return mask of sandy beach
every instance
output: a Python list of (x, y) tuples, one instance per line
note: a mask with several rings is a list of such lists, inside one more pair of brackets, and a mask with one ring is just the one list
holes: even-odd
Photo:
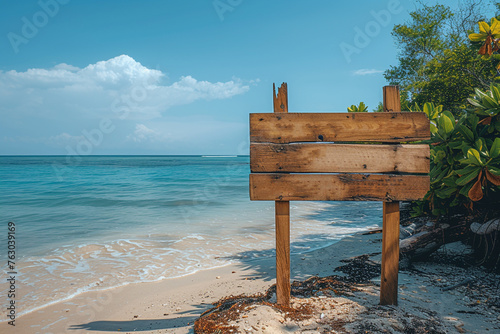
[[(214, 269), (202, 271), (185, 277), (170, 279), (155, 283), (133, 284), (123, 287), (96, 292), (88, 292), (67, 301), (51, 305), (40, 310), (27, 314), (16, 319), (15, 331), (4, 322), (0, 324), (0, 331), (24, 333), (62, 333), (123, 332), (144, 331), (148, 332), (185, 333), (193, 332), (193, 322), (202, 312), (212, 307), (211, 304), (226, 296), (244, 294), (251, 294), (263, 291), (274, 283), (274, 257), (248, 260), (242, 259), (236, 264)], [(293, 279), (304, 279), (313, 275), (330, 275), (334, 267), (340, 264), (339, 260), (358, 255), (370, 250), (379, 249), (370, 242), (361, 244), (355, 238), (347, 238), (327, 248), (300, 255), (292, 255), (292, 271)]]
[[(389, 333), (409, 333), (400, 319), (416, 319), (412, 326), (418, 326), (418, 321), (436, 322), (435, 333), (495, 333), (500, 331), (499, 306), (491, 306), (495, 301), (494, 291), (476, 291), (477, 296), (470, 296), (470, 284), (443, 291), (468, 276), (478, 281), (495, 279), (479, 269), (463, 269), (452, 264), (426, 263), (416, 263), (412, 270), (401, 270), (399, 278), (399, 307), (378, 307), (378, 278), (371, 279), (372, 283), (359, 285), (359, 291), (347, 296), (324, 296), (291, 300), (296, 307), (305, 302), (312, 305), (313, 312), (308, 320), (294, 321), (281, 312), (268, 306), (254, 306), (242, 313), (241, 318), (234, 320), (231, 324), (238, 326), (240, 332), (265, 333), (313, 333), (336, 332), (328, 329), (328, 323), (334, 320), (347, 324), (344, 329), (356, 334), (357, 326), (363, 325), (367, 333), (378, 333), (377, 328), (384, 328)], [(82, 294), (70, 300), (52, 305), (17, 318), (15, 329), (4, 322), (0, 324), (0, 331), (6, 333), (115, 333), (119, 332), (166, 333), (194, 333), (193, 325), (198, 316), (221, 298), (232, 295), (263, 293), (274, 283), (274, 258), (266, 258), (247, 260), (243, 258), (236, 264), (199, 272), (189, 276), (154, 283), (134, 284), (118, 288)], [(304, 280), (314, 275), (325, 276), (342, 273), (334, 272), (334, 268), (345, 264), (343, 260), (366, 254), (376, 263), (380, 260), (381, 234), (364, 235), (356, 234), (326, 248), (300, 255), (292, 255), (292, 280)], [(464, 253), (465, 246), (451, 245), (443, 254)]]

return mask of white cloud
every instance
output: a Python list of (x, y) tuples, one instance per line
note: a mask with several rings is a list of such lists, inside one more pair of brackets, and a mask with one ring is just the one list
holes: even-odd
[(353, 74), (356, 75), (360, 76), (376, 74), (383, 73), (383, 71), (382, 70), (372, 69), (359, 69), (355, 71), (354, 70)]
[(55, 69), (65, 70), (73, 72), (80, 70), (80, 68), (65, 63), (61, 63), (53, 67)]
[(127, 139), (137, 142), (151, 141), (153, 142), (161, 140), (162, 135), (157, 131), (149, 128), (146, 125), (142, 124), (136, 124), (135, 130), (132, 134), (127, 137)]
[(79, 141), (86, 139), (82, 136), (73, 136), (65, 132), (63, 132), (58, 135), (54, 136), (50, 136), (46, 142), (51, 146), (60, 147), (72, 146), (76, 145)]
[[(122, 55), (111, 59), (80, 67), (62, 63), (48, 69), (34, 68), (23, 71), (0, 71), (0, 143), (0, 154), (13, 153), (20, 154), (66, 154), (69, 147), (73, 149), (83, 142), (88, 141), (86, 134), (100, 130), (103, 134), (98, 144), (92, 145), (92, 154), (114, 152), (115, 148), (123, 152), (136, 153), (154, 149), (160, 152), (181, 154), (188, 146), (192, 152), (204, 147), (207, 151), (223, 142), (226, 150), (233, 150), (235, 145), (226, 138), (247, 137), (246, 121), (243, 125), (234, 120), (228, 121), (224, 111), (208, 115), (202, 110), (186, 113), (168, 111), (173, 107), (188, 104), (198, 100), (227, 99), (245, 92), (258, 83), (258, 79), (244, 83), (237, 78), (222, 82), (201, 81), (188, 74), (173, 82), (166, 83), (166, 75), (160, 70), (148, 68), (127, 55)], [(112, 125), (115, 131), (104, 133), (100, 127), (103, 120)]]
[(188, 104), (200, 99), (225, 99), (247, 92), (250, 88), (237, 79), (224, 82), (199, 81), (190, 76), (181, 77), (178, 81), (168, 85), (162, 84), (162, 80), (165, 76), (161, 71), (147, 68), (127, 55), (123, 55), (80, 68), (63, 63), (48, 69), (35, 68), (22, 72), (14, 71), (0, 72), (0, 114), (15, 113), (49, 119), (66, 119), (70, 120), (100, 117), (139, 119), (149, 119), (159, 117), (173, 106)]

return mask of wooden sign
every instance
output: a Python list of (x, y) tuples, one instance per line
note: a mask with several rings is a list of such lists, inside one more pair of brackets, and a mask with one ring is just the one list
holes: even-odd
[(290, 241), (289, 200), (338, 201), (383, 201), (383, 225), (381, 305), (397, 305), (397, 285), (399, 254), (399, 201), (421, 200), (430, 189), (430, 150), (428, 144), (411, 144), (411, 142), (430, 139), (430, 124), (425, 114), (418, 112), (400, 112), (398, 86), (384, 86), (384, 113), (288, 113), (287, 83), (283, 83), (276, 94), (273, 84), (274, 113), (260, 113), (250, 114), (250, 200), (275, 200), (276, 240), (277, 296), (278, 304), (289, 305), (290, 291)]

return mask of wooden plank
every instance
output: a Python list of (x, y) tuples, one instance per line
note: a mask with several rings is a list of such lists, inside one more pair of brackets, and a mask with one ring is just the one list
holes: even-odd
[(250, 164), (252, 172), (297, 172), (320, 173), (336, 173), (340, 172), (353, 173), (392, 173), (396, 172), (409, 173), (429, 173), (430, 167), (430, 150), (428, 144), (406, 145), (388, 145), (338, 144), (317, 143), (299, 144), (270, 144), (258, 143), (250, 145)]
[(402, 201), (422, 199), (430, 187), (430, 180), (428, 175), (403, 175), (381, 174), (286, 174), (261, 173), (257, 174), (250, 174), (250, 200), (263, 200), (302, 201), (306, 200), (323, 201)]
[(256, 113), (250, 114), (250, 141), (260, 143), (320, 142), (339, 142), (354, 141), (377, 142), (409, 142), (430, 139), (430, 124), (426, 114), (419, 112), (389, 112), (387, 113), (288, 113), (284, 114), (278, 113)]
[(399, 258), (399, 245), (400, 219), (399, 202), (391, 202), (393, 203), (383, 202), (383, 225), (382, 248), (381, 288), (380, 291), (380, 305), (397, 305), (398, 301), (398, 280)]
[(288, 201), (275, 201), (276, 243), (276, 261), (277, 303), (281, 305), (289, 306), (290, 300), (290, 206)]

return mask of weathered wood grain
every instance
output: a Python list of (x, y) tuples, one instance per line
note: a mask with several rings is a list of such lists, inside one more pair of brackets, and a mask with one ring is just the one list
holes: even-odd
[(259, 173), (250, 175), (250, 200), (257, 200), (305, 201), (309, 200), (320, 201), (404, 201), (422, 199), (428, 190), (431, 183), (428, 175), (402, 175), (380, 174), (290, 174), (268, 173)]
[[(397, 305), (398, 301), (398, 282), (399, 260), (399, 242), (400, 220), (399, 202), (383, 202), (383, 227), (381, 281), (380, 300), (380, 305)], [(400, 102), (399, 86), (383, 86), (383, 106), (385, 112), (397, 111), (401, 111)]]
[[(290, 205), (289, 201), (276, 201), (275, 204), (276, 252), (276, 286), (277, 304), (289, 307), (290, 302), (290, 216)], [(288, 113), (288, 99), (287, 84), (283, 83), (278, 89), (278, 94), (276, 94), (274, 83), (273, 86), (273, 107), (275, 113)]]
[(290, 300), (290, 205), (289, 201), (276, 201), (275, 206), (276, 241), (276, 255), (277, 299), (277, 304), (289, 306)]
[(400, 219), (399, 202), (396, 201), (391, 203), (385, 202), (383, 204), (383, 224), (382, 247), (381, 285), (380, 292), (380, 305), (397, 305), (398, 301), (398, 281), (399, 259), (399, 245)]
[(376, 142), (407, 142), (425, 140), (430, 138), (430, 124), (425, 114), (418, 112), (389, 112), (385, 113), (258, 113), (250, 114), (250, 141), (257, 143), (280, 143), (303, 142), (349, 142), (353, 141)]
[(400, 96), (399, 90), (399, 86), (384, 86), (383, 89), (383, 107), (385, 112), (397, 112), (401, 111)]
[(278, 89), (278, 93), (277, 95), (275, 89), (275, 85), (273, 82), (273, 104), (274, 112), (277, 113), (288, 113), (288, 98), (287, 83), (282, 83), (282, 84)]
[(270, 144), (259, 143), (250, 145), (250, 164), (252, 172), (280, 172), (335, 173), (341, 172), (350, 173), (429, 173), (430, 166), (429, 162), (430, 150), (427, 144), (403, 145), (390, 145), (336, 144), (327, 143), (289, 144)]

